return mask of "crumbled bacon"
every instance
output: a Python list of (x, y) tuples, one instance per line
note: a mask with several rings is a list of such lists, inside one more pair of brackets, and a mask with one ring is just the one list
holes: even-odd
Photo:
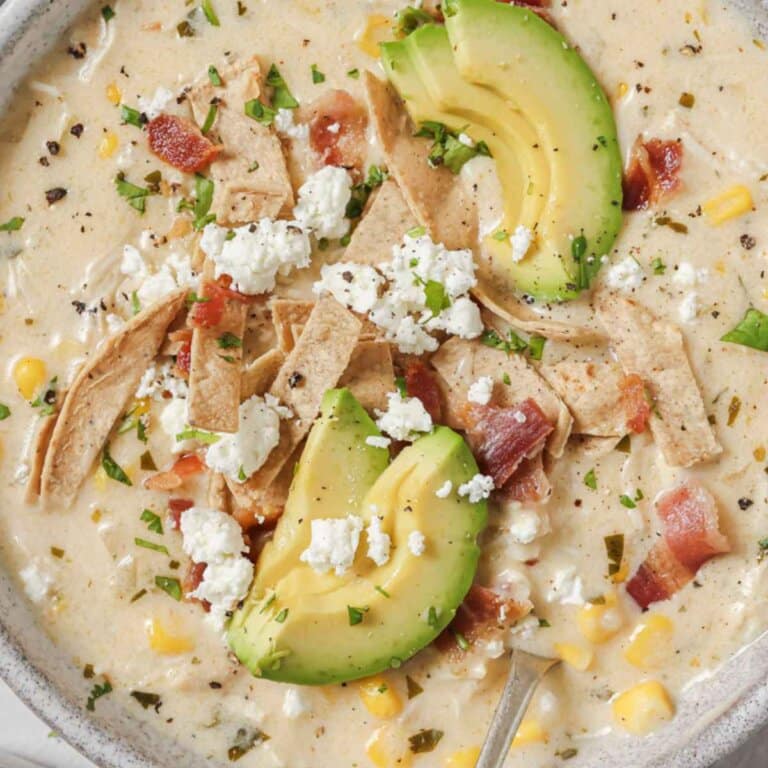
[(211, 280), (205, 280), (201, 288), (201, 296), (195, 301), (188, 317), (192, 326), (210, 328), (215, 327), (222, 321), (227, 299), (233, 299), (247, 304), (251, 298), (234, 290), (219, 282)]
[(652, 603), (669, 598), (693, 579), (701, 565), (716, 555), (730, 551), (729, 540), (719, 531), (716, 501), (705, 488), (692, 482), (686, 482), (660, 495), (656, 502), (656, 509), (660, 519), (664, 538), (654, 545), (637, 571), (627, 583), (626, 589), (641, 608), (646, 609)]
[(497, 494), (498, 498), (505, 501), (532, 502), (539, 502), (551, 494), (551, 486), (544, 471), (542, 454), (529, 459), (524, 459), (514, 473)]
[(468, 404), (464, 410), (463, 417), (469, 443), (484, 473), (492, 476), (497, 488), (502, 488), (513, 475), (524, 459), (534, 457), (543, 449), (547, 436), (553, 431), (553, 427), (535, 401), (530, 398), (515, 406), (506, 408), (489, 405)]
[(623, 180), (623, 209), (630, 211), (643, 210), (658, 203), (672, 195), (682, 185), (679, 177), (683, 156), (683, 146), (681, 141), (668, 141), (657, 139), (644, 140), (639, 136), (633, 148), (631, 158)]
[(204, 574), (207, 568), (207, 563), (196, 563), (190, 562), (182, 581), (182, 588), (185, 599), (189, 602), (195, 602), (200, 603), (205, 611), (209, 612), (211, 607), (208, 601), (201, 600), (195, 597), (190, 597), (190, 594), (196, 590), (202, 582)]
[(205, 470), (205, 466), (201, 458), (196, 454), (186, 454), (177, 459), (169, 470), (155, 474), (145, 482), (145, 487), (151, 490), (164, 491), (171, 491), (178, 488), (189, 478), (201, 473)]
[(172, 529), (176, 530), (180, 530), (180, 522), (182, 513), (194, 506), (194, 501), (189, 499), (177, 498), (171, 498), (168, 503), (168, 508), (169, 512), (168, 516), (171, 522)]
[(200, 172), (216, 159), (222, 148), (209, 140), (194, 123), (185, 118), (174, 115), (162, 114), (149, 122), (147, 129), (150, 149), (165, 162), (186, 173)]
[(619, 385), (621, 392), (621, 400), (626, 419), (626, 425), (630, 432), (639, 434), (645, 431), (652, 412), (651, 406), (645, 383), (638, 374), (630, 374), (623, 377)]
[(191, 358), (191, 341), (184, 341), (177, 352), (175, 365), (177, 370), (182, 376), (184, 378), (188, 378), (190, 370)]
[(408, 396), (418, 398), (435, 423), (440, 423), (442, 414), (442, 395), (434, 373), (421, 360), (413, 360), (408, 363), (405, 372), (406, 391)]
[(309, 137), (310, 146), (322, 164), (357, 169), (362, 169), (367, 148), (366, 133), (368, 119), (366, 110), (348, 92), (341, 90), (329, 90), (310, 105), (311, 111)]

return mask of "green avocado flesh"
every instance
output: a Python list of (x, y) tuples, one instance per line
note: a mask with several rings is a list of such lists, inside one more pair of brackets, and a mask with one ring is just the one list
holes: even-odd
[[(448, 625), (472, 584), (479, 556), (477, 537), (487, 522), (486, 502), (472, 504), (455, 490), (478, 472), (476, 463), (462, 436), (442, 426), (405, 448), (390, 465), (387, 450), (366, 445), (364, 438), (381, 434), (371, 419), (347, 389), (328, 391), (320, 415), (310, 435), (274, 538), (262, 551), (249, 597), (231, 620), (228, 637), (231, 650), (255, 675), (278, 681), (309, 685), (337, 683), (368, 676), (398, 666), (428, 644)], [(381, 518), (381, 529), (391, 537), (390, 560), (380, 567), (367, 557), (367, 534), (363, 531), (353, 566), (340, 577), (332, 571), (321, 575), (299, 559), (311, 542), (311, 520), (358, 515), (366, 527), (374, 513)], [(408, 549), (408, 536), (419, 530), (427, 540), (424, 553), (417, 557)], [(438, 498), (434, 493), (449, 479), (454, 488), (447, 498)]]
[[(388, 77), (402, 97), (415, 124), (433, 120), (487, 144), (496, 163), (505, 203), (501, 224), (483, 242), (491, 272), (486, 282), (508, 286), (541, 300), (567, 300), (589, 285), (612, 245), (622, 223), (621, 161), (614, 118), (608, 100), (586, 63), (555, 29), (528, 9), (489, 0), (455, 0), (447, 5), (446, 26), (426, 25), (400, 41), (382, 44), (382, 61)], [(534, 242), (524, 259), (514, 262), (508, 237), (521, 224), (536, 233)]]

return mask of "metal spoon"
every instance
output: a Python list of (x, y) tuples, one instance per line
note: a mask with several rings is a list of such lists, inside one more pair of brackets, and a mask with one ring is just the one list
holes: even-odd
[(475, 768), (501, 768), (536, 687), (550, 669), (559, 664), (560, 660), (540, 657), (520, 650), (512, 650), (510, 671), (501, 698), (495, 712), (477, 763)]

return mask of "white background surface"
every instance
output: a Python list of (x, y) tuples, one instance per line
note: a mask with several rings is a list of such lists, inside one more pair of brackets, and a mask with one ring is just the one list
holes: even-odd
[[(49, 728), (40, 721), (19, 702), (8, 688), (0, 680), (0, 768), (17, 768), (16, 764), (3, 754), (27, 758), (47, 768), (93, 768), (93, 765), (61, 740), (52, 735)], [(768, 768), (768, 729), (762, 735), (746, 746), (735, 755), (723, 760), (716, 768)]]

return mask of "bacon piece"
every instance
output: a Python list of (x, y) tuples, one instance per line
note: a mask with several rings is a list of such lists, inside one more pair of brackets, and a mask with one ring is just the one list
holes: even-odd
[(547, 497), (551, 492), (551, 486), (544, 471), (542, 455), (540, 454), (532, 458), (523, 460), (512, 476), (498, 492), (498, 497), (504, 501), (533, 502), (538, 502)]
[(632, 432), (638, 434), (644, 432), (647, 427), (652, 411), (645, 383), (639, 375), (633, 373), (623, 377), (619, 384), (622, 405), (626, 416), (626, 426)]
[(442, 395), (434, 373), (420, 360), (409, 361), (405, 371), (406, 391), (408, 396), (418, 398), (435, 423), (440, 423), (442, 414)]
[(165, 162), (186, 173), (193, 173), (201, 171), (217, 158), (222, 148), (209, 140), (191, 120), (174, 115), (162, 114), (149, 122), (147, 129), (150, 149)]
[(514, 407), (502, 408), (491, 405), (484, 406), (469, 404), (465, 407), (463, 415), (469, 443), (484, 472), (493, 477), (496, 488), (502, 488), (513, 475), (524, 459), (533, 457), (542, 451), (547, 437), (554, 429), (535, 400), (529, 398)]
[(145, 482), (145, 487), (150, 490), (167, 491), (174, 490), (182, 485), (188, 478), (201, 473), (205, 470), (205, 465), (200, 457), (196, 454), (186, 454), (177, 459), (169, 470), (155, 474)]
[(180, 530), (180, 521), (182, 513), (194, 506), (194, 501), (189, 499), (177, 498), (171, 498), (168, 503), (169, 517), (171, 521), (171, 527), (175, 530)]
[(701, 565), (716, 555), (730, 551), (730, 545), (726, 537), (719, 531), (716, 502), (710, 493), (701, 486), (689, 481), (665, 492), (658, 497), (655, 506), (661, 522), (664, 538), (654, 545), (637, 571), (627, 583), (626, 590), (644, 610), (652, 603), (668, 599), (693, 579)]
[(629, 211), (643, 210), (668, 198), (682, 185), (678, 175), (682, 166), (683, 146), (681, 141), (666, 141), (658, 139), (643, 141), (642, 137), (638, 137), (633, 148), (630, 162), (623, 180), (623, 209)]
[[(222, 321), (227, 299), (233, 299), (245, 303), (249, 303), (251, 298), (222, 284), (228, 281), (219, 281), (205, 280), (200, 293), (206, 298), (202, 300), (195, 301), (189, 316), (191, 324), (196, 327), (212, 328), (217, 326)], [(227, 282), (231, 283), (231, 279)]]
[(361, 169), (363, 165), (366, 149), (367, 111), (345, 90), (331, 90), (319, 97), (311, 106), (309, 137), (310, 146), (324, 165), (340, 166)]
[(191, 360), (191, 340), (183, 342), (177, 353), (175, 367), (185, 380), (189, 375)]
[(182, 581), (182, 589), (186, 601), (199, 603), (204, 608), (205, 612), (209, 612), (211, 607), (209, 602), (195, 597), (190, 597), (190, 594), (198, 588), (202, 581), (207, 567), (207, 563), (198, 563), (190, 562), (188, 566)]

